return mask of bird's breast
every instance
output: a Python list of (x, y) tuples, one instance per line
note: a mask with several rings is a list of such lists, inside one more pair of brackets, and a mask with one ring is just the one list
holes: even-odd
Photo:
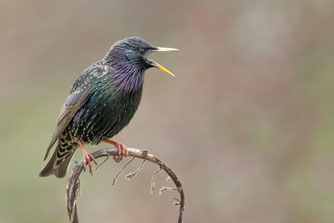
[(141, 99), (142, 91), (141, 89), (133, 92), (119, 92), (112, 88), (101, 88), (93, 93), (93, 94), (86, 104), (78, 111), (71, 123), (71, 131), (74, 137), (88, 143), (96, 144), (115, 135), (125, 127), (130, 121), (134, 115), (139, 105)]

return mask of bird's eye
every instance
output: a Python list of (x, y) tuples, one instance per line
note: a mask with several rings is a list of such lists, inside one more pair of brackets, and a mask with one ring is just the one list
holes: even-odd
[(140, 48), (138, 49), (141, 54), (144, 54), (145, 53), (145, 49), (144, 48)]

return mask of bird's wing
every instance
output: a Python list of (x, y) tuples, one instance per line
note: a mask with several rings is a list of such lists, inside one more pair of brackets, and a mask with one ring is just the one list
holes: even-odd
[(47, 151), (44, 160), (46, 159), (52, 147), (59, 137), (63, 132), (79, 109), (85, 104), (90, 97), (93, 86), (94, 85), (89, 85), (91, 86), (83, 86), (80, 88), (78, 88), (69, 95), (65, 101), (65, 102), (61, 110), (57, 121), (56, 128), (53, 135), (50, 143), (47, 149)]

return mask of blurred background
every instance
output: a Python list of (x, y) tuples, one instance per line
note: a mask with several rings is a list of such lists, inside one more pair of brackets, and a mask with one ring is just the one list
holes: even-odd
[[(184, 222), (269, 223), (334, 223), (334, 103), (333, 99), (334, 89), (334, 0), (252, 1), (241, 0), (175, 1), (84, 0), (32, 1), (1, 0), (0, 5), (0, 104), (0, 140), (1, 144), (0, 179), (0, 222), (12, 223), (17, 222), (67, 222), (64, 195), (67, 179), (39, 178), (38, 173), (45, 164), (42, 160), (54, 129), (59, 110), (77, 76), (92, 63), (102, 58), (115, 41), (131, 36), (140, 36), (154, 45), (179, 48), (181, 52), (157, 54), (150, 56), (177, 75), (173, 78), (156, 69), (147, 70), (142, 104), (130, 125), (114, 138), (130, 147), (146, 149), (164, 160), (179, 176), (184, 186), (186, 198)], [(95, 172), (93, 178), (87, 173), (81, 175), (81, 195), (78, 200), (80, 222), (155, 222), (168, 223), (177, 221), (178, 209), (170, 198), (178, 195), (172, 192), (149, 194), (151, 174), (157, 167), (147, 162), (142, 172), (130, 182), (122, 176), (114, 187), (110, 184), (123, 163), (108, 162)], [(156, 178), (157, 187), (172, 185), (163, 173)], [(140, 160), (127, 167), (126, 174), (137, 168)], [(92, 152), (108, 145), (87, 147)], [(79, 151), (74, 158), (80, 160), (83, 154)]]

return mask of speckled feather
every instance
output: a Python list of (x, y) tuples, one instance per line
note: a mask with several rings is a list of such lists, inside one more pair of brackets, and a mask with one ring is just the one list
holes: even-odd
[[(57, 122), (57, 126), (47, 151), (45, 158), (46, 159), (49, 152), (58, 139), (57, 147), (49, 162), (41, 172), (39, 176), (47, 176), (54, 173), (57, 177), (64, 177), (66, 173), (66, 169), (75, 150), (78, 146), (77, 142), (80, 140), (84, 143), (97, 144), (104, 140), (112, 137), (124, 128), (130, 121), (134, 115), (139, 105), (141, 99), (144, 79), (142, 74), (151, 66), (142, 61), (145, 51), (141, 51), (142, 48), (148, 49), (155, 49), (140, 38), (133, 37), (116, 43), (107, 54), (105, 58), (95, 63), (85, 70), (76, 80), (62, 108)], [(141, 48), (133, 48), (139, 45)], [(139, 56), (134, 54), (138, 52)]]

